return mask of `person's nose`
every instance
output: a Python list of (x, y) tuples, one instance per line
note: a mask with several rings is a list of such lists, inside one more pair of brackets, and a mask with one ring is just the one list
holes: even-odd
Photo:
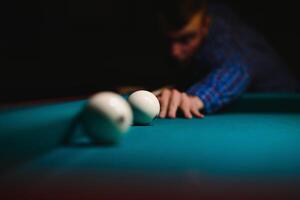
[(182, 48), (181, 44), (177, 43), (173, 43), (175, 44), (172, 44), (171, 51), (172, 56), (176, 58), (180, 58), (182, 55)]

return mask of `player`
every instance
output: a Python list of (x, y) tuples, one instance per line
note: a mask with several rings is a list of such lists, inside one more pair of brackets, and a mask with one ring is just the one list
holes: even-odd
[(230, 9), (223, 5), (217, 4), (209, 4), (204, 0), (172, 0), (160, 2), (159, 17), (160, 25), (168, 43), (170, 57), (174, 62), (172, 67), (180, 74), (175, 78), (173, 87), (165, 87), (155, 92), (161, 104), (160, 118), (176, 118), (178, 110), (182, 111), (186, 118), (199, 117), (203, 117), (202, 113), (210, 114), (218, 111), (233, 101), (246, 91), (261, 92), (294, 92), (296, 89), (296, 83), (287, 70), (287, 68), (281, 59), (262, 36), (242, 22)]

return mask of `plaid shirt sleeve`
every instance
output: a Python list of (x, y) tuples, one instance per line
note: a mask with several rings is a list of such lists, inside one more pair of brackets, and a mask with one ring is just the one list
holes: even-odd
[(187, 92), (188, 94), (197, 96), (203, 101), (204, 105), (204, 111), (207, 113), (212, 113), (217, 111), (229, 103), (236, 98), (245, 91), (250, 81), (250, 76), (246, 69), (247, 68), (237, 65), (232, 67), (228, 66), (225, 66), (221, 68), (216, 69), (209, 74), (204, 80), (192, 86)]
[(212, 113), (217, 111), (241, 95), (248, 87), (251, 77), (249, 69), (250, 63), (249, 61), (251, 53), (253, 49), (249, 48), (249, 45), (245, 45), (245, 39), (238, 29), (239, 25), (235, 25), (227, 22), (229, 21), (226, 17), (215, 17), (214, 22), (207, 39), (201, 52), (198, 52), (198, 60), (207, 60), (212, 69), (207, 77), (190, 87), (187, 92), (188, 94), (197, 96), (204, 102), (204, 111), (207, 113)]

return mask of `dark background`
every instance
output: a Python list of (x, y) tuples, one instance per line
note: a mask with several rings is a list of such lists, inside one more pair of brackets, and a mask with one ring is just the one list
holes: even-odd
[[(158, 33), (155, 15), (155, 7), (152, 0), (62, 0), (20, 1), (13, 0), (1, 2), (0, 7), (1, 18), (0, 23), (1, 27), (0, 40), (0, 98), (1, 102), (12, 102), (36, 99), (65, 97), (69, 96), (88, 95), (99, 90), (107, 90), (116, 86), (130, 84), (130, 85), (141, 84), (146, 86), (155, 87), (158, 82), (163, 82), (169, 72), (162, 55), (161, 41)], [(244, 21), (263, 33), (273, 46), (282, 56), (289, 65), (293, 73), (299, 78), (300, 76), (298, 53), (299, 41), (299, 25), (298, 8), (296, 2), (281, 1), (277, 3), (265, 1), (224, 1), (238, 13)]]

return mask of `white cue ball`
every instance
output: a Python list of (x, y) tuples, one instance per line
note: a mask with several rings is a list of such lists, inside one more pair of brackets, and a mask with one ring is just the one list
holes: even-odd
[(132, 124), (133, 118), (133, 114), (130, 106), (126, 100), (118, 94), (111, 92), (101, 92), (94, 95), (89, 99), (87, 104), (83, 112), (82, 118), (83, 126), (87, 132), (96, 143), (105, 144), (113, 144), (119, 142), (121, 135), (127, 132)]
[(144, 125), (150, 124), (153, 119), (159, 115), (160, 109), (160, 105), (159, 101), (156, 96), (152, 93), (147, 91), (142, 90), (140, 91), (135, 92), (129, 96), (128, 100), (133, 110), (134, 118), (134, 122), (135, 124)]

